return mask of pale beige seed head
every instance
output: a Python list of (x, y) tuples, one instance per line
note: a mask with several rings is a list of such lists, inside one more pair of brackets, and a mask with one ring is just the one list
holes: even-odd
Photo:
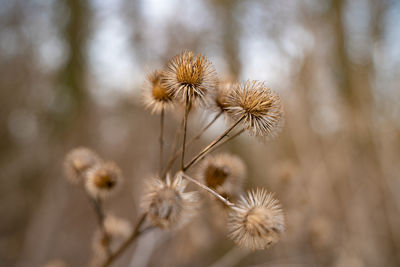
[(92, 168), (87, 171), (86, 178), (87, 176), (85, 187), (87, 191), (92, 197), (97, 198), (103, 198), (115, 193), (120, 186), (123, 180), (122, 173), (119, 167), (113, 162), (101, 162)]
[(173, 98), (171, 93), (167, 89), (163, 82), (163, 76), (161, 71), (155, 71), (152, 73), (148, 74), (146, 81), (144, 83), (142, 90), (142, 100), (146, 108), (150, 109), (152, 113), (156, 113), (159, 114), (163, 110), (169, 109), (173, 107)]
[(198, 171), (198, 175), (201, 181), (206, 185), (221, 195), (231, 200), (235, 199), (239, 195), (242, 190), (243, 183), (246, 175), (246, 167), (242, 160), (237, 156), (226, 153), (223, 153), (208, 157), (200, 166)]
[(242, 197), (238, 204), (232, 211), (229, 216), (229, 221), (228, 226), (229, 232), (229, 236), (237, 245), (253, 249), (265, 249), (278, 242), (282, 233), (284, 232), (285, 228), (284, 218), (279, 201), (273, 198), (271, 193), (269, 193), (264, 189), (256, 189), (248, 192), (246, 197)]
[(69, 181), (74, 184), (78, 184), (79, 183), (84, 182), (85, 174), (88, 170), (97, 164), (100, 160), (99, 156), (96, 153), (89, 149), (84, 147), (79, 147), (70, 151), (66, 156), (64, 162), (64, 169), (65, 175), (68, 180)]
[(238, 120), (239, 118), (243, 118), (242, 121), (243, 126), (253, 135), (260, 137), (274, 136), (280, 129), (283, 124), (283, 108), (279, 96), (268, 88), (263, 82), (255, 81), (245, 81), (234, 86), (227, 97), (228, 108), (227, 109), (228, 112), (234, 120)]
[(152, 224), (163, 229), (169, 229), (181, 226), (185, 223), (193, 216), (198, 204), (198, 197), (196, 192), (184, 192), (186, 185), (186, 181), (182, 180), (182, 176), (177, 176), (172, 182), (168, 175), (165, 182), (157, 178), (149, 181), (147, 185), (146, 192), (141, 203), (143, 210), (147, 213), (147, 217)]
[(207, 93), (216, 89), (218, 81), (213, 64), (202, 55), (196, 55), (192, 52), (188, 51), (184, 51), (184, 52), (172, 58), (168, 64), (166, 69), (163, 73), (164, 77), (164, 83), (170, 93), (183, 102), (187, 95), (191, 101), (198, 99), (204, 99)]

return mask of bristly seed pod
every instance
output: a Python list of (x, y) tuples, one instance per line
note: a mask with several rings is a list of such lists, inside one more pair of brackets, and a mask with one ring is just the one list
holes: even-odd
[(231, 91), (232, 91), (236, 84), (237, 83), (226, 81), (224, 81), (219, 83), (216, 89), (217, 90), (214, 90), (210, 96), (208, 103), (211, 110), (217, 112), (226, 112), (229, 106), (229, 102), (227, 101), (227, 97)]
[(242, 160), (237, 156), (225, 153), (214, 156), (210, 156), (200, 165), (198, 173), (199, 177), (205, 185), (214, 190), (222, 196), (231, 200), (237, 198), (242, 189), (242, 186), (245, 178), (246, 172), (246, 167)]
[(235, 121), (243, 117), (243, 126), (253, 135), (259, 137), (274, 136), (280, 129), (283, 123), (283, 108), (281, 104), (279, 96), (268, 88), (263, 82), (253, 81), (248, 81), (237, 84), (227, 97), (228, 109), (227, 107), (228, 112)]
[(168, 89), (169, 92), (182, 101), (188, 96), (190, 101), (197, 99), (203, 99), (207, 92), (215, 90), (218, 82), (214, 67), (211, 62), (206, 59), (206, 57), (200, 54), (195, 56), (193, 52), (185, 51), (182, 53), (172, 58), (163, 74), (164, 74), (164, 79), (165, 85)]
[(234, 242), (240, 246), (255, 249), (265, 249), (278, 242), (285, 229), (284, 218), (279, 201), (273, 198), (271, 193), (269, 193), (264, 189), (256, 189), (258, 190), (248, 192), (247, 197), (242, 197), (238, 204), (232, 211), (229, 216), (229, 222), (228, 227), (230, 232), (229, 237), (233, 239)]
[(186, 181), (182, 180), (181, 176), (176, 177), (172, 183), (168, 175), (165, 182), (159, 179), (152, 179), (147, 185), (146, 193), (141, 204), (143, 209), (147, 213), (147, 217), (152, 224), (163, 229), (169, 229), (181, 226), (188, 221), (193, 214), (197, 207), (198, 197), (196, 192), (184, 192), (186, 185)]
[(87, 171), (86, 190), (91, 196), (95, 198), (103, 198), (108, 196), (115, 192), (122, 182), (122, 173), (119, 167), (113, 162), (102, 162)]
[(173, 98), (171, 93), (167, 89), (164, 85), (162, 73), (159, 71), (155, 71), (149, 74), (148, 75), (143, 87), (142, 99), (144, 104), (145, 104), (146, 108), (151, 109), (151, 112), (159, 114), (162, 110), (166, 110), (173, 107)]
[(85, 176), (86, 171), (94, 166), (99, 163), (100, 159), (98, 155), (90, 149), (84, 147), (80, 147), (72, 150), (66, 155), (64, 162), (64, 170), (66, 177), (71, 183), (75, 184), (82, 183)]

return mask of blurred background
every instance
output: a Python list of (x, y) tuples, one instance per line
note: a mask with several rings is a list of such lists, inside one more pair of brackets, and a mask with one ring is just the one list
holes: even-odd
[[(205, 54), (214, 63), (220, 78), (251, 79), (263, 80), (280, 94), (285, 106), (286, 125), (278, 139), (263, 145), (244, 134), (221, 150), (241, 155), (248, 167), (247, 187), (263, 186), (276, 193), (286, 213), (287, 230), (280, 243), (269, 250), (251, 253), (237, 250), (210, 213), (205, 213), (179, 232), (170, 234), (156, 231), (144, 235), (137, 246), (132, 246), (114, 266), (256, 266), (400, 266), (400, 40), (400, 0), (295, 0), (291, 1), (233, 0), (194, 0), (190, 1), (130, 0), (0, 0), (0, 266), (41, 266), (52, 259), (61, 259), (71, 266), (85, 266), (90, 259), (92, 238), (96, 225), (96, 217), (82, 190), (69, 184), (63, 177), (62, 163), (65, 153), (77, 146), (88, 146), (105, 158), (116, 161), (124, 172), (125, 185), (120, 194), (105, 203), (107, 211), (134, 222), (140, 212), (138, 207), (145, 177), (156, 170), (159, 119), (143, 109), (140, 100), (140, 88), (147, 72), (162, 67), (168, 59), (185, 49)], [(169, 146), (181, 115), (168, 113), (166, 130)], [(198, 150), (225, 128), (222, 118), (197, 145)], [(189, 121), (189, 132), (200, 128), (211, 117), (197, 114), (198, 119)]]

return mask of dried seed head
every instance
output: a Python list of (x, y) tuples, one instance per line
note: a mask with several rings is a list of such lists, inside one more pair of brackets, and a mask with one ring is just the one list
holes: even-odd
[(229, 236), (233, 239), (234, 242), (240, 246), (255, 249), (264, 249), (278, 242), (282, 233), (285, 229), (284, 222), (284, 218), (279, 201), (273, 198), (271, 193), (269, 193), (264, 189), (256, 189), (258, 190), (248, 192), (247, 197), (242, 197), (237, 206), (233, 210), (229, 216), (229, 222), (228, 227), (230, 232)]
[(152, 179), (147, 185), (147, 191), (142, 202), (142, 207), (147, 214), (147, 217), (153, 225), (165, 229), (175, 228), (182, 225), (193, 215), (197, 205), (198, 198), (196, 192), (184, 192), (186, 185), (186, 181), (183, 181), (181, 176), (176, 177), (172, 183), (168, 175), (165, 182), (159, 179)]
[(84, 147), (80, 147), (72, 150), (66, 155), (64, 162), (64, 171), (67, 179), (72, 183), (77, 184), (83, 181), (86, 171), (96, 165), (100, 160), (99, 156), (96, 153), (89, 149)]
[(152, 113), (159, 113), (163, 110), (170, 109), (173, 105), (173, 100), (172, 96), (165, 86), (163, 82), (163, 77), (161, 71), (155, 71), (152, 73), (148, 74), (147, 78), (143, 86), (142, 100), (146, 107), (146, 108), (151, 109)]
[(227, 97), (229, 94), (233, 89), (236, 84), (236, 83), (228, 81), (224, 81), (219, 83), (216, 89), (210, 96), (209, 104), (209, 108), (213, 111), (218, 112), (226, 112), (229, 106), (229, 102), (227, 101)]
[(106, 197), (115, 192), (122, 182), (122, 173), (119, 167), (113, 162), (102, 162), (91, 168), (87, 173), (86, 188), (87, 191), (92, 197), (97, 198), (99, 197), (102, 198)]
[(203, 183), (224, 197), (232, 200), (236, 198), (242, 189), (243, 182), (245, 178), (246, 173), (246, 169), (245, 165), (242, 160), (238, 157), (227, 153), (223, 153), (208, 158), (201, 164), (199, 169), (198, 174)]
[(217, 85), (217, 78), (215, 70), (211, 62), (206, 59), (206, 57), (200, 54), (196, 55), (189, 51), (185, 51), (182, 53), (172, 58), (168, 65), (164, 73), (164, 79), (165, 85), (170, 93), (180, 100), (185, 100), (186, 96), (188, 96), (190, 101), (196, 99), (203, 99), (207, 92), (215, 90)]
[(279, 96), (268, 88), (263, 82), (253, 81), (247, 81), (235, 85), (227, 97), (228, 106), (227, 110), (234, 120), (237, 120), (243, 117), (243, 125), (251, 134), (259, 137), (274, 136), (282, 126), (283, 122), (283, 108), (281, 104)]

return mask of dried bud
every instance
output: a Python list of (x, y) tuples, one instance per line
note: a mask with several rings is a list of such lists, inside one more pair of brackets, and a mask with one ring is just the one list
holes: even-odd
[(119, 167), (113, 162), (103, 162), (98, 164), (92, 168), (87, 172), (86, 189), (91, 196), (95, 198), (102, 198), (106, 197), (115, 192), (122, 182), (122, 173)]
[(247, 247), (253, 249), (264, 249), (278, 242), (282, 233), (285, 229), (284, 222), (284, 218), (279, 201), (273, 198), (271, 193), (267, 193), (266, 189), (256, 189), (258, 190), (248, 192), (247, 197), (242, 197), (241, 200), (233, 210), (229, 216), (229, 223), (228, 225), (230, 233), (229, 235), (238, 246)]
[(84, 182), (85, 172), (89, 169), (96, 165), (100, 160), (99, 156), (91, 150), (87, 148), (83, 147), (79, 147), (72, 150), (66, 155), (64, 162), (64, 171), (67, 179), (72, 183), (77, 184), (81, 182)]
[(173, 105), (173, 100), (172, 96), (163, 83), (163, 77), (160, 71), (156, 71), (148, 75), (143, 87), (143, 93), (142, 98), (146, 108), (151, 109), (152, 113), (160, 114), (162, 110), (170, 109)]
[(281, 104), (279, 96), (268, 88), (263, 82), (253, 81), (247, 81), (235, 85), (227, 97), (228, 112), (234, 120), (238, 120), (239, 118), (243, 118), (243, 125), (251, 134), (259, 137), (274, 136), (280, 129), (283, 123), (283, 108)]
[(176, 177), (172, 183), (168, 175), (165, 182), (159, 179), (152, 179), (147, 185), (147, 191), (142, 202), (142, 207), (147, 214), (147, 217), (153, 225), (165, 229), (175, 228), (184, 224), (193, 214), (197, 206), (198, 198), (196, 192), (184, 192), (186, 185), (186, 181), (183, 181), (181, 176)]
[(188, 96), (190, 100), (199, 99), (203, 99), (207, 92), (215, 90), (217, 85), (217, 79), (215, 70), (211, 62), (206, 59), (202, 54), (194, 55), (193, 52), (185, 51), (182, 53), (172, 58), (168, 65), (164, 73), (164, 77), (165, 85), (170, 93), (181, 100), (185, 100), (186, 96)]
[(245, 165), (242, 160), (238, 157), (227, 153), (219, 154), (218, 155), (209, 157), (201, 164), (199, 169), (198, 174), (203, 183), (218, 193), (226, 198), (231, 199), (235, 199), (238, 195), (241, 192), (246, 173), (246, 169)]

